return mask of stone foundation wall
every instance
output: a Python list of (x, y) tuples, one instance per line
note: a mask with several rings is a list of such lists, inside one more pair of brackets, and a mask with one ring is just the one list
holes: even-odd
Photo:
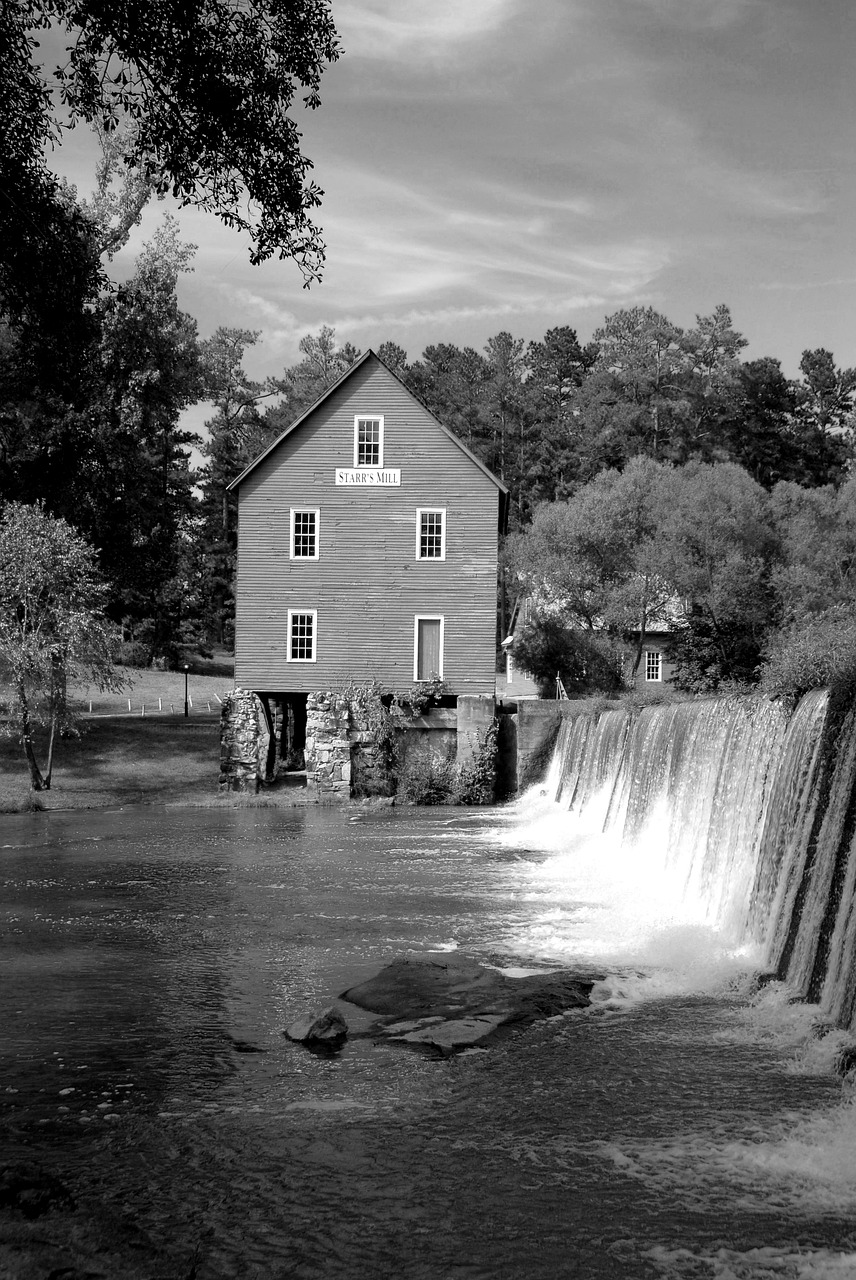
[(368, 720), (359, 714), (359, 709), (352, 705), (349, 738), (351, 745), (351, 771), (352, 793), (355, 797), (390, 796), (394, 791), (394, 784), (389, 771), (388, 753), (377, 741)]
[[(345, 694), (321, 691), (308, 695), (306, 706), (305, 760), (308, 797), (320, 802), (343, 802), (353, 796), (391, 796), (395, 789), (386, 748), (377, 741), (361, 704), (352, 705)], [(272, 780), (276, 775), (279, 756), (270, 751), (271, 729), (260, 697), (248, 689), (235, 689), (226, 697), (221, 714), (221, 751), (219, 789), (256, 794), (270, 764)], [(489, 697), (461, 697), (456, 711), (436, 708), (409, 721), (397, 731), (397, 757), (401, 766), (428, 755), (465, 764), (472, 762), (495, 715), (495, 702)], [(497, 762), (498, 794), (503, 797), (514, 793), (516, 755), (516, 717), (501, 716), (500, 750)], [(546, 715), (534, 715), (535, 724), (525, 724), (522, 764), (552, 731), (561, 714), (553, 703)], [(285, 708), (273, 709), (274, 728), (280, 728)]]
[(226, 695), (221, 712), (220, 739), (220, 773), (218, 786), (221, 791), (257, 793), (260, 783), (265, 777), (270, 739), (268, 724), (263, 706), (256, 694), (249, 690), (237, 688)]
[(315, 792), (315, 798), (321, 802), (335, 802), (349, 799), (351, 788), (351, 744), (349, 736), (350, 712), (348, 700), (341, 694), (320, 692), (308, 695), (305, 752), (307, 787)]

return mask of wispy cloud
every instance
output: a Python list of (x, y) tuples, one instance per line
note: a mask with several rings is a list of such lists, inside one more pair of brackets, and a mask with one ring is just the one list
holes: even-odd
[(650, 11), (662, 20), (683, 27), (697, 30), (708, 29), (723, 29), (743, 20), (765, 6), (765, 0), (636, 0), (637, 5)]
[(768, 281), (759, 283), (758, 288), (763, 291), (769, 291), (797, 293), (826, 289), (850, 288), (856, 284), (856, 276), (851, 276), (836, 277), (818, 280), (792, 281)]
[(341, 0), (336, 9), (336, 22), (346, 53), (370, 60), (400, 59), (402, 55), (408, 55), (408, 60), (459, 53), (471, 58), (474, 42), (499, 29), (517, 8), (517, 0), (432, 0)]

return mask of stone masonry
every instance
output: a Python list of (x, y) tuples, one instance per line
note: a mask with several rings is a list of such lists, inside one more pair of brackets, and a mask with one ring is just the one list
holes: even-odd
[(308, 695), (305, 752), (307, 788), (314, 791), (319, 802), (345, 801), (349, 799), (351, 787), (351, 745), (349, 737), (350, 713), (348, 699), (343, 695), (330, 692), (317, 692)]
[(270, 735), (263, 706), (256, 694), (249, 690), (236, 688), (227, 695), (223, 703), (221, 714), (219, 790), (256, 793), (265, 775)]

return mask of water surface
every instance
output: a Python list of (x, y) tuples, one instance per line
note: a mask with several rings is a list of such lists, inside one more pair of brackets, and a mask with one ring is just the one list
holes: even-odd
[[(0, 1227), (0, 1275), (24, 1279), (62, 1274), (176, 1280), (228, 1277), (470, 1278), (856, 1276), (856, 1131), (845, 1085), (811, 1057), (813, 1041), (783, 995), (747, 1013), (747, 960), (730, 954), (714, 976), (683, 962), (709, 944), (672, 902), (633, 925), (636, 892), (615, 906), (630, 878), (598, 847), (540, 838), (538, 825), (523, 811), (141, 810), (6, 817), (0, 830), (0, 882), (2, 886), (0, 1120), (4, 1159), (53, 1171), (71, 1189), (78, 1206), (28, 1223), (7, 1212)], [(586, 959), (610, 969), (593, 1008), (512, 1033), (489, 1048), (444, 1061), (356, 1038), (335, 1058), (319, 1058), (283, 1038), (282, 1028), (397, 956), (455, 948), (501, 965), (546, 966)]]

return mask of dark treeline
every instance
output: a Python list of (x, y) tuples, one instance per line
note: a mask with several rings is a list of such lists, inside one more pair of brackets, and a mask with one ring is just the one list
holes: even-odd
[[(176, 281), (193, 257), (169, 220), (143, 251), (128, 282), (111, 288), (98, 268), (99, 243), (104, 241), (104, 211), (69, 199), (69, 234), (78, 247), (76, 313), (58, 326), (52, 306), (7, 311), (0, 333), (0, 501), (42, 502), (50, 513), (63, 516), (95, 545), (111, 591), (110, 615), (123, 626), (131, 657), (144, 663), (160, 657), (176, 662), (183, 647), (232, 644), (237, 502), (226, 486), (251, 460), (336, 381), (361, 353), (326, 327), (301, 339), (299, 362), (261, 383), (249, 378), (244, 365), (257, 333), (228, 327), (201, 341), (195, 321), (177, 306)], [(797, 379), (788, 379), (774, 357), (742, 361), (744, 342), (723, 306), (685, 331), (650, 308), (635, 307), (610, 315), (585, 346), (567, 325), (528, 342), (501, 331), (480, 352), (446, 343), (431, 345), (413, 363), (394, 341), (381, 344), (377, 353), (404, 382), (510, 489), (512, 533), (541, 528), (551, 509), (566, 514), (599, 476), (625, 473), (632, 459), (648, 459), (662, 469), (731, 463), (761, 492), (792, 488), (836, 494), (850, 475), (856, 371), (838, 367), (832, 352), (806, 349)], [(509, 574), (509, 596), (530, 588), (543, 550), (517, 536)], [(182, 410), (202, 400), (214, 405), (204, 440), (193, 439), (181, 426)], [(191, 468), (189, 445), (200, 447), (204, 464)]]

